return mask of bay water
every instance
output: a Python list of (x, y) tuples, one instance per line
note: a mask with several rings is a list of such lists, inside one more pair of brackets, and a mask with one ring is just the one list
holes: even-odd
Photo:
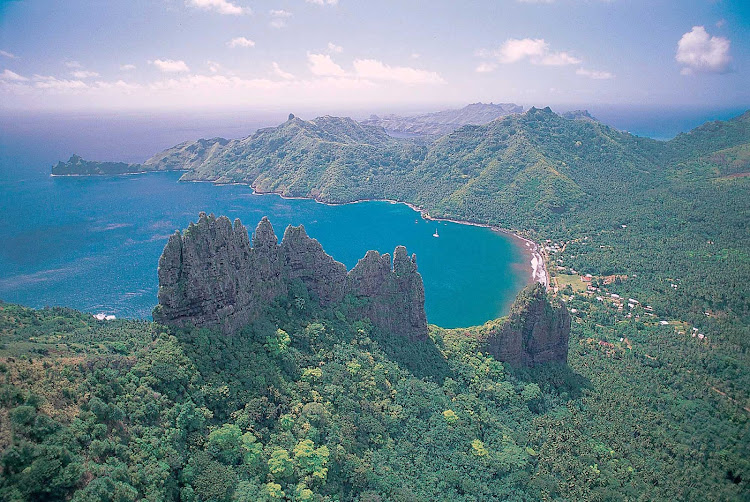
[[(76, 152), (85, 158), (141, 161), (157, 150), (177, 143), (174, 128), (146, 136), (147, 125), (124, 121), (125, 125), (99, 124), (92, 118), (66, 119), (57, 124), (50, 118), (42, 122), (3, 123), (0, 165), (0, 300), (36, 307), (60, 305), (95, 313), (101, 312), (121, 317), (148, 318), (157, 300), (157, 261), (170, 234), (196, 220), (200, 211), (241, 219), (250, 232), (264, 215), (269, 217), (280, 240), (286, 226), (303, 224), (310, 236), (318, 239), (328, 253), (351, 269), (369, 248), (391, 254), (397, 245), (405, 245), (409, 253), (414, 253), (425, 284), (427, 321), (445, 327), (473, 326), (505, 314), (518, 291), (529, 281), (530, 267), (517, 240), (489, 229), (447, 222), (426, 221), (404, 204), (369, 202), (330, 206), (307, 200), (287, 200), (275, 195), (255, 195), (248, 186), (177, 182), (181, 173), (157, 173), (111, 177), (49, 177), (51, 164)], [(211, 136), (210, 131), (195, 131), (196, 135)]]

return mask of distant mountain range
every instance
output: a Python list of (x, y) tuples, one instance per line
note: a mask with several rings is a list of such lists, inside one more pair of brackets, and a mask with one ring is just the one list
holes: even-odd
[(422, 115), (410, 116), (388, 115), (381, 117), (373, 115), (368, 119), (361, 122), (362, 124), (382, 127), (391, 134), (428, 135), (446, 135), (464, 125), (482, 125), (507, 115), (523, 113), (523, 107), (512, 103), (489, 104), (481, 103), (474, 103), (459, 109), (445, 110)]

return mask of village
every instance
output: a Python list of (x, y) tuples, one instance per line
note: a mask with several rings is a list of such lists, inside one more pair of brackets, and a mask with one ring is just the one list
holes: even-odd
[[(541, 252), (547, 266), (550, 291), (559, 296), (567, 303), (574, 322), (581, 324), (591, 309), (592, 302), (598, 304), (612, 314), (617, 324), (631, 320), (640, 322), (648, 326), (671, 326), (675, 335), (690, 337), (709, 346), (708, 336), (699, 329), (683, 321), (663, 318), (655, 311), (654, 307), (628, 295), (621, 295), (610, 290), (612, 286), (620, 286), (629, 279), (629, 275), (619, 274), (596, 276), (564, 265), (565, 261), (563, 254), (570, 244), (588, 241), (588, 236), (573, 240), (560, 242), (546, 240), (541, 248)], [(610, 328), (597, 324), (602, 336), (598, 338), (587, 338), (586, 343), (600, 349), (608, 356), (633, 350), (633, 343), (626, 336), (612, 337), (610, 331), (615, 331)], [(679, 279), (669, 279), (669, 286), (674, 289), (679, 288)], [(647, 357), (653, 359), (649, 354), (643, 354)], [(601, 244), (600, 248), (607, 247)]]

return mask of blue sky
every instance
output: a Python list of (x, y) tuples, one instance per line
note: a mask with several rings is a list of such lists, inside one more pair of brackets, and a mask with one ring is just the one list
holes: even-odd
[(160, 109), (326, 107), (384, 108), (436, 104), (455, 105), (478, 101), (511, 102), (536, 106), (570, 104), (655, 104), (736, 107), (750, 105), (750, 2), (743, 0), (502, 0), (479, 1), (247, 0), (195, 0), (67, 1), (31, 0), (0, 2), (0, 109)]

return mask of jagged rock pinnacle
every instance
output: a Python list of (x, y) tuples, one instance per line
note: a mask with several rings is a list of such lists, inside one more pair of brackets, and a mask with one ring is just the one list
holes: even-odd
[(259, 316), (275, 298), (287, 294), (291, 283), (299, 281), (324, 305), (338, 302), (351, 295), (362, 300), (355, 314), (370, 319), (375, 326), (386, 332), (420, 341), (427, 337), (427, 326), (424, 308), (424, 290), (421, 277), (417, 271), (415, 255), (409, 257), (404, 247), (395, 248), (393, 264), (388, 254), (382, 255), (370, 250), (351, 272), (347, 273), (346, 267), (326, 254), (318, 241), (309, 237), (303, 227), (288, 226), (280, 244), (269, 220), (264, 217), (259, 223), (250, 242), (246, 229), (238, 219), (232, 224), (227, 218), (201, 213), (197, 224), (191, 223), (185, 231), (171, 236), (159, 261), (159, 304), (154, 310), (154, 321), (177, 326), (217, 326), (226, 334), (232, 334)]
[(571, 324), (570, 315), (564, 305), (550, 303), (544, 287), (538, 282), (523, 289), (512, 305), (507, 321), (498, 328), (493, 329), (481, 338), (482, 349), (494, 355), (498, 360), (514, 365), (534, 366), (551, 361), (567, 363), (568, 344)]

